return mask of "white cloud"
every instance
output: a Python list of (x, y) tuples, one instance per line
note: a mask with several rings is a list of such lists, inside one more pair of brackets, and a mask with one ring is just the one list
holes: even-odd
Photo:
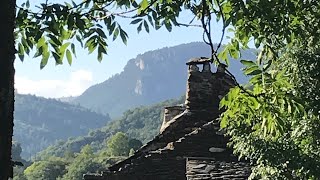
[(78, 70), (71, 73), (69, 77), (65, 80), (57, 80), (53, 79), (47, 80), (33, 80), (29, 78), (25, 77), (17, 76), (15, 78), (15, 87), (18, 91), (18, 93), (25, 94), (34, 94), (38, 96), (49, 97), (54, 98), (70, 96), (75, 96), (79, 95), (85, 91), (88, 87), (92, 85), (93, 81), (92, 72), (84, 70)]

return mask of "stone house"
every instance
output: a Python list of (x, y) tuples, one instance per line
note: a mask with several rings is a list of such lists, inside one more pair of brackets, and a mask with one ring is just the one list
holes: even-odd
[[(165, 107), (164, 119), (159, 134), (152, 140), (143, 146), (130, 157), (110, 167), (105, 171), (100, 174), (88, 174), (84, 175), (84, 180), (175, 180), (226, 179), (247, 179), (250, 173), (250, 167), (247, 162), (239, 161), (237, 157), (232, 154), (232, 150), (227, 147), (228, 140), (219, 129), (219, 123), (217, 119), (222, 111), (219, 108), (219, 101), (235, 83), (229, 75), (225, 73), (223, 67), (218, 67), (218, 71), (212, 74), (209, 59), (192, 59), (187, 63), (188, 67), (188, 75), (186, 97), (185, 104), (169, 107)], [(198, 68), (202, 65), (202, 71)]]

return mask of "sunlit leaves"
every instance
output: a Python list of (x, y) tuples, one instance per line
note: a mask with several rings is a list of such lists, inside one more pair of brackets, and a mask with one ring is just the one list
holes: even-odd
[[(125, 45), (126, 45), (128, 37), (127, 33), (123, 30), (115, 19), (114, 15), (103, 12), (106, 10), (99, 8), (109, 3), (110, 2), (101, 2), (89, 0), (83, 3), (78, 4), (74, 2), (61, 4), (41, 4), (42, 11), (35, 13), (31, 13), (29, 2), (22, 4), (17, 13), (17, 27), (16, 31), (18, 40), (19, 42), (17, 46), (19, 58), (23, 61), (24, 54), (28, 54), (31, 52), (35, 52), (34, 57), (42, 57), (40, 68), (43, 68), (47, 64), (50, 57), (54, 58), (57, 64), (62, 64), (65, 57), (70, 65), (72, 62), (72, 58), (76, 57), (76, 45), (78, 44), (87, 49), (89, 53), (97, 52), (97, 58), (100, 62), (103, 58), (103, 54), (107, 54), (107, 42), (108, 36), (112, 36), (112, 40), (116, 40), (119, 36)], [(126, 0), (124, 1), (116, 1), (106, 6), (106, 8), (110, 6), (116, 5), (119, 10), (123, 8), (129, 8), (132, 6), (138, 7), (137, 2)], [(80, 43), (73, 43), (74, 39)], [(145, 6), (145, 1), (141, 5)]]
[[(232, 138), (232, 144), (235, 151), (240, 157), (245, 157), (257, 164), (253, 169), (252, 178), (272, 178), (277, 177), (281, 179), (292, 179), (298, 177), (301, 179), (317, 179), (320, 175), (315, 167), (319, 167), (319, 141), (311, 140), (320, 137), (318, 131), (320, 126), (315, 126), (312, 122), (319, 122), (319, 118), (312, 113), (317, 106), (308, 107), (309, 100), (301, 94), (304, 90), (309, 91), (299, 85), (301, 81), (295, 73), (297, 65), (294, 59), (301, 59), (301, 62), (312, 59), (316, 62), (314, 54), (312, 58), (305, 55), (307, 50), (303, 50), (304, 53), (292, 54), (292, 50), (286, 52), (275, 62), (271, 53), (268, 48), (259, 52), (258, 60), (254, 61), (248, 60), (239, 61), (245, 66), (243, 70), (250, 78), (249, 82), (244, 91), (238, 87), (232, 89), (221, 101), (221, 108), (226, 109), (221, 118), (221, 127), (225, 129)], [(301, 77), (305, 76), (309, 79), (314, 75), (301, 71), (297, 74), (304, 73)], [(302, 68), (303, 69), (309, 69), (310, 65)], [(311, 133), (306, 133), (306, 129)], [(298, 66), (302, 66), (300, 62)], [(298, 133), (302, 130), (302, 134)], [(268, 171), (272, 168), (272, 172)]]
[(140, 4), (140, 8), (141, 10), (145, 10), (148, 6), (149, 4), (148, 0), (142, 0)]
[(24, 56), (25, 52), (24, 47), (21, 43), (18, 43), (18, 55), (21, 61), (25, 60), (24, 59)]
[(248, 67), (256, 65), (253, 61), (249, 60), (240, 60), (241, 63), (246, 66), (250, 66)]
[(45, 52), (42, 56), (42, 59), (40, 65), (40, 69), (42, 69), (47, 65), (50, 54), (49, 52)]
[[(66, 2), (62, 4), (41, 4), (39, 13), (30, 13), (29, 3), (22, 5), (17, 14), (17, 38), (21, 39), (20, 54), (21, 59), (23, 58), (22, 53), (28, 53), (33, 50), (34, 46), (41, 47), (46, 41), (48, 49), (36, 50), (36, 56), (42, 56), (49, 53), (49, 57), (53, 57), (57, 64), (62, 64), (65, 56), (70, 64), (71, 57), (75, 57), (75, 45), (79, 44), (87, 49), (89, 53), (98, 52), (98, 60), (102, 60), (102, 55), (106, 54), (108, 38), (114, 41), (120, 37), (123, 43), (127, 44), (128, 35), (118, 22), (115, 17), (132, 17), (131, 24), (136, 25), (138, 33), (144, 30), (149, 33), (152, 27), (158, 29), (164, 26), (170, 33), (174, 26), (179, 26), (177, 20), (183, 8), (190, 10), (195, 14), (201, 14), (201, 2), (175, 1), (168, 0), (164, 1), (152, 1), (148, 0), (136, 1), (127, 0), (119, 1), (96, 1), (88, 0), (78, 4), (72, 1), (71, 3)], [(239, 57), (238, 48), (239, 45), (233, 43), (234, 48), (230, 48), (228, 52), (233, 57)], [(231, 4), (224, 3), (224, 14), (230, 13)], [(73, 43), (73, 45), (61, 48), (65, 43)], [(80, 43), (74, 43), (75, 39)], [(21, 42), (24, 37), (25, 42)], [(210, 8), (214, 6), (210, 5)]]
[(67, 49), (66, 54), (67, 59), (70, 66), (72, 63), (72, 55), (69, 49)]

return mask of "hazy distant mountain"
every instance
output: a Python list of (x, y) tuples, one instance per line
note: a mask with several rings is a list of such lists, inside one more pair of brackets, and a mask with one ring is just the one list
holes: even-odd
[(101, 127), (107, 124), (110, 119), (108, 115), (102, 115), (82, 107), (66, 103), (53, 99), (48, 99), (31, 95), (24, 95), (16, 94), (15, 101), (14, 124), (15, 122), (14, 131), (14, 140), (18, 141), (21, 145), (23, 150), (21, 155), (26, 158), (43, 149), (61, 139), (65, 140), (71, 137), (87, 134), (89, 130)]
[(77, 96), (70, 96), (66, 97), (61, 97), (56, 99), (62, 102), (69, 102), (73, 101), (76, 97)]
[[(193, 43), (184, 44), (168, 48), (163, 48), (158, 50), (150, 51), (140, 55), (133, 59), (129, 60), (123, 71), (119, 74), (117, 74), (103, 82), (89, 88), (81, 95), (70, 101), (73, 103), (78, 104), (91, 109), (97, 112), (105, 113), (109, 113), (111, 117), (119, 117), (126, 110), (141, 105), (146, 105), (178, 97), (185, 93), (187, 74), (187, 67), (185, 64), (190, 58), (197, 57), (208, 57), (210, 53), (209, 48), (206, 44), (198, 42)], [(240, 83), (244, 82), (246, 78), (242, 74), (240, 70), (241, 65), (240, 65), (239, 61), (231, 61), (230, 71), (234, 73)], [(243, 55), (243, 59), (252, 59), (254, 55), (253, 51), (246, 51)]]

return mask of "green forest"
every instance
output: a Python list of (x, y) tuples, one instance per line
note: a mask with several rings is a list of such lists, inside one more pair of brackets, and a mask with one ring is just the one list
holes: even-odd
[[(22, 180), (34, 180), (43, 179), (47, 180), (56, 179), (72, 179), (76, 180), (78, 179), (82, 179), (83, 174), (90, 172), (99, 172), (105, 170), (109, 166), (119, 161), (124, 159), (130, 155), (142, 145), (141, 141), (135, 139), (131, 139), (123, 133), (119, 132), (114, 135), (108, 139), (103, 142), (103, 146), (98, 152), (94, 152), (93, 148), (88, 144), (82, 147), (80, 152), (75, 153), (68, 149), (64, 153), (62, 157), (50, 156), (44, 157), (44, 160), (40, 159), (37, 159), (32, 162), (24, 162), (26, 167), (17, 167), (13, 169), (15, 174), (13, 179)], [(13, 151), (14, 152), (18, 151), (16, 147)]]
[(99, 172), (104, 170), (109, 166), (121, 160), (123, 160), (148, 141), (158, 134), (162, 122), (163, 114), (163, 107), (170, 106), (183, 103), (185, 97), (183, 96), (176, 100), (170, 100), (149, 106), (144, 106), (132, 109), (126, 111), (121, 118), (112, 121), (105, 126), (91, 131), (85, 136), (81, 136), (76, 138), (58, 142), (55, 144), (38, 153), (32, 160), (32, 163), (21, 159), (20, 154), (22, 150), (20, 145), (17, 142), (13, 149), (13, 157), (15, 161), (22, 161), (26, 166), (14, 168), (15, 174), (14, 179), (25, 179), (29, 180), (46, 179), (81, 179), (83, 175), (88, 172)]
[(91, 129), (98, 128), (107, 124), (111, 120), (109, 116), (96, 113), (91, 110), (82, 107), (78, 105), (73, 105), (53, 99), (48, 99), (31, 95), (27, 95), (15, 94), (15, 112), (14, 116), (15, 122), (15, 127), (14, 140), (20, 142), (23, 148), (22, 155), (23, 157), (28, 159), (36, 153), (59, 140), (82, 135), (87, 133)]
[[(239, 59), (243, 66), (242, 71), (249, 79), (247, 84), (238, 83), (233, 75), (228, 69), (224, 69), (237, 83), (220, 102), (220, 107), (225, 110), (219, 118), (221, 128), (230, 139), (229, 145), (235, 155), (250, 162), (252, 169), (249, 179), (308, 179), (315, 180), (320, 178), (320, 74), (320, 38), (320, 2), (316, 0), (203, 0), (138, 0), (86, 0), (79, 2), (46, 2), (30, 5), (29, 0), (18, 6), (15, 1), (5, 0), (0, 3), (0, 18), (4, 28), (0, 36), (0, 74), (0, 146), (2, 150), (0, 154), (0, 179), (8, 179), (12, 174), (11, 154), (21, 161), (21, 145), (12, 141), (14, 121), (14, 64), (15, 54), (22, 62), (27, 54), (41, 59), (40, 66), (42, 70), (52, 58), (58, 66), (65, 62), (71, 65), (77, 54), (78, 47), (96, 55), (97, 61), (102, 61), (108, 52), (108, 48), (114, 40), (119, 39), (126, 45), (130, 38), (120, 19), (130, 19), (130, 26), (135, 27), (139, 33), (143, 31), (149, 33), (151, 29), (165, 29), (169, 32), (178, 27), (201, 27), (203, 42), (208, 45), (210, 53), (207, 58), (215, 65), (230, 64), (231, 59)], [(23, 171), (20, 167), (14, 169), (15, 179), (79, 179), (85, 172), (100, 170), (113, 163), (132, 154), (143, 141), (148, 140), (150, 133), (145, 133), (149, 127), (154, 127), (152, 134), (156, 132), (157, 123), (134, 122), (135, 115), (151, 119), (159, 116), (156, 109), (138, 108), (124, 113), (124, 117), (131, 120), (122, 125), (121, 120), (113, 122), (109, 129), (120, 131), (112, 133), (97, 146), (93, 143), (82, 146), (75, 152), (68, 148), (56, 156), (50, 156), (50, 147), (42, 153), (49, 156), (44, 160), (36, 156), (33, 163)], [(258, 48), (258, 53), (254, 61), (241, 56), (243, 51), (253, 47)], [(181, 12), (191, 13), (192, 17), (188, 22), (181, 22)], [(140, 127), (141, 132), (135, 132), (128, 126), (131, 122), (133, 126)], [(220, 34), (214, 30), (214, 24), (220, 24)], [(220, 39), (215, 47), (213, 37)], [(87, 137), (94, 136), (98, 131), (93, 131)], [(141, 115), (148, 111), (148, 116)], [(35, 13), (33, 5), (37, 8)], [(74, 141), (70, 139), (66, 143)], [(66, 142), (60, 142), (62, 146)]]

